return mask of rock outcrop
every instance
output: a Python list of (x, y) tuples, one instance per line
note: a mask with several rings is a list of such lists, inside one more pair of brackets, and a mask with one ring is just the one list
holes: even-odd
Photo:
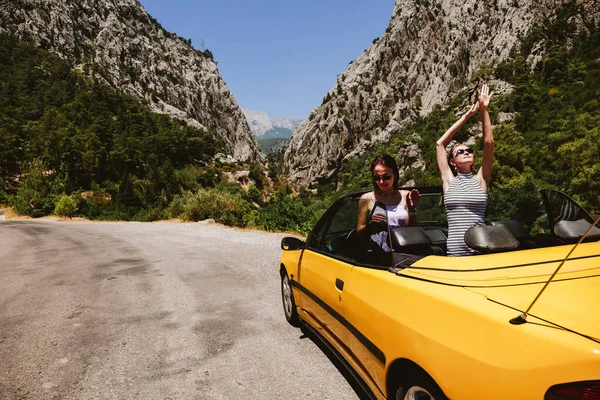
[[(511, 50), (530, 29), (547, 18), (551, 18), (558, 7), (571, 1), (560, 0), (396, 0), (393, 16), (384, 35), (378, 39), (338, 77), (336, 84), (324, 97), (323, 101), (297, 129), (284, 156), (284, 173), (293, 181), (304, 184), (325, 181), (336, 173), (344, 160), (360, 154), (374, 142), (388, 139), (393, 132), (405, 127), (417, 117), (427, 115), (435, 105), (443, 103), (464, 88), (475, 90), (475, 75), (507, 58)], [(592, 1), (577, 1), (587, 15), (598, 19), (600, 2)], [(543, 42), (534, 46), (528, 61), (533, 66), (542, 58), (544, 49)]]
[(199, 51), (193, 48), (189, 41), (163, 29), (157, 21), (148, 14), (137, 0), (0, 0), (0, 29), (11, 32), (24, 39), (31, 40), (45, 48), (61, 55), (85, 72), (105, 80), (108, 84), (140, 99), (153, 111), (168, 114), (197, 127), (204, 127), (221, 138), (229, 155), (238, 160), (263, 160), (257, 143), (237, 102), (220, 76), (210, 51)]

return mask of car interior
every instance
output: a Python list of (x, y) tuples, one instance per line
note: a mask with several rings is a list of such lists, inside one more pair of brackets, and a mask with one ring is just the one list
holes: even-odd
[[(600, 241), (600, 228), (592, 227), (594, 221), (593, 217), (567, 195), (558, 191), (546, 189), (539, 192), (541, 199), (532, 202), (532, 214), (539, 213), (530, 218), (526, 225), (520, 221), (498, 212), (488, 217), (494, 220), (486, 221), (486, 225), (472, 227), (465, 235), (466, 243), (481, 254), (486, 254), (550, 246), (576, 242), (590, 229), (584, 241)], [(379, 267), (390, 266), (387, 261), (370, 261), (366, 238), (356, 232), (358, 213), (358, 201), (362, 193), (353, 193), (338, 200), (316, 225), (309, 238), (308, 245), (318, 251), (351, 263), (373, 264), (384, 263)], [(418, 208), (418, 226), (392, 229), (388, 236), (388, 243), (393, 250), (394, 265), (398, 259), (406, 258), (414, 260), (431, 255), (446, 256), (446, 243), (448, 231), (440, 187), (420, 187), (421, 199)], [(536, 226), (530, 222), (534, 217), (543, 222)], [(381, 229), (388, 229), (387, 224), (382, 224)], [(548, 217), (540, 217), (545, 213)]]

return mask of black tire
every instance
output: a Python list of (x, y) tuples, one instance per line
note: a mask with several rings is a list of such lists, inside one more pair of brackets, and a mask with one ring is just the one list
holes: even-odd
[(292, 288), (286, 271), (282, 269), (281, 276), (281, 283), (282, 301), (284, 312), (286, 319), (292, 326), (296, 327), (300, 327), (300, 322), (296, 307), (295, 300), (293, 294)]
[(419, 373), (415, 374), (411, 374), (412, 376), (407, 377), (398, 384), (395, 391), (393, 399), (398, 400), (447, 400), (447, 398), (433, 379), (424, 373)]

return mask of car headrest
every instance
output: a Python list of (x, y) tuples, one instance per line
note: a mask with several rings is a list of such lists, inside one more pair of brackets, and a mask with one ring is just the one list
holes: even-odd
[(391, 240), (393, 249), (399, 249), (403, 247), (424, 246), (428, 246), (432, 244), (430, 237), (426, 233), (421, 227), (402, 227), (400, 228), (395, 228), (391, 233)]
[[(590, 228), (591, 224), (587, 219), (580, 219), (575, 221), (563, 220), (560, 221), (555, 225), (554, 230), (555, 235), (562, 239), (569, 240), (573, 240), (581, 238), (586, 231)], [(600, 240), (600, 231), (597, 227), (593, 227), (588, 235), (585, 240), (590, 241)]]
[(487, 226), (483, 225), (481, 226), (474, 226), (467, 230), (464, 237), (466, 244), (472, 248), (482, 253), (491, 253), (512, 250), (518, 247), (520, 243), (511, 233), (505, 225), (499, 225)]

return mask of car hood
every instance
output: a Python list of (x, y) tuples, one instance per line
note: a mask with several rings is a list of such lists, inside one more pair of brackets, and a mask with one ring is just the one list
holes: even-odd
[[(552, 281), (538, 299), (529, 312), (530, 315), (590, 337), (600, 341), (600, 321), (597, 317), (597, 311), (600, 307), (600, 276), (568, 280)], [(543, 287), (543, 284), (521, 286), (488, 288), (468, 288), (473, 291), (483, 295), (490, 300), (509, 307), (515, 309), (515, 317), (527, 310)]]
[[(460, 286), (484, 296), (489, 300), (515, 309), (515, 317), (526, 311), (573, 246), (569, 245), (556, 247), (468, 257), (428, 257), (420, 260), (411, 267), (403, 270), (401, 274), (443, 284)], [(596, 339), (600, 341), (600, 319), (596, 318), (600, 303), (600, 242), (579, 245), (548, 285), (529, 312), (530, 315)]]

